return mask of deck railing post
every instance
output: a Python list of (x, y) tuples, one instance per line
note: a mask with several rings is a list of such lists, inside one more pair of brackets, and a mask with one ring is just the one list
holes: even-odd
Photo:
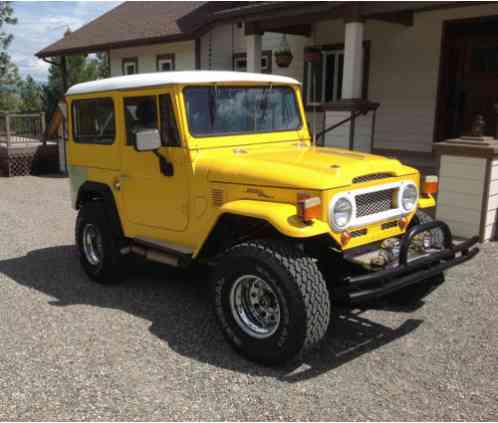
[(6, 137), (7, 151), (9, 150), (10, 146), (10, 135), (11, 137), (10, 130), (10, 116), (7, 112), (5, 115), (5, 119)]
[(41, 137), (44, 147), (46, 144), (46, 137), (45, 135), (46, 129), (45, 112), (40, 112), (41, 126)]

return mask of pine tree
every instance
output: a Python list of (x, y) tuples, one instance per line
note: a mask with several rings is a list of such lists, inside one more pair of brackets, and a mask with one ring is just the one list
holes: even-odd
[(13, 10), (9, 2), (4, 1), (0, 1), (0, 111), (15, 111), (18, 105), (19, 99), (17, 92), (17, 86), (20, 80), (19, 73), (16, 65), (12, 63), (7, 50), (13, 38), (12, 34), (7, 33), (3, 29), (4, 25), (13, 25), (17, 23), (17, 19), (13, 15)]
[(19, 112), (36, 112), (41, 111), (43, 107), (42, 102), (42, 88), (29, 74), (25, 81), (21, 81), (19, 85), (19, 93), (20, 99)]

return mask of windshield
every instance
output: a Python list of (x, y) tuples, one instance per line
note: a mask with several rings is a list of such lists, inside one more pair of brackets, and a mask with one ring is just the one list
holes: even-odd
[(194, 136), (205, 136), (231, 134), (245, 134), (259, 132), (266, 132), (292, 130), (298, 130), (301, 126), (301, 120), (294, 91), (291, 87), (211, 87), (187, 87), (184, 92), (190, 132)]

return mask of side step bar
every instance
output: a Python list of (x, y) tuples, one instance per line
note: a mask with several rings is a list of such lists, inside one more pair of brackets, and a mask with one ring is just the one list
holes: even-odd
[(131, 245), (130, 249), (134, 254), (140, 255), (144, 257), (148, 260), (157, 262), (177, 267), (179, 266), (180, 258), (155, 250), (137, 245)]
[(185, 267), (192, 261), (192, 255), (169, 249), (164, 248), (164, 249), (152, 244), (135, 239), (127, 246), (121, 249), (121, 254), (126, 254), (133, 253), (141, 256), (148, 260), (165, 264), (176, 267)]

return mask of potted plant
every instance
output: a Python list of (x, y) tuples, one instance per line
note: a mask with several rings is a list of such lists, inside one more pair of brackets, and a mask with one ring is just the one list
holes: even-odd
[(278, 49), (274, 53), (277, 65), (284, 68), (288, 67), (291, 63), (293, 59), (293, 56), (286, 38), (286, 34), (284, 34), (280, 45)]

